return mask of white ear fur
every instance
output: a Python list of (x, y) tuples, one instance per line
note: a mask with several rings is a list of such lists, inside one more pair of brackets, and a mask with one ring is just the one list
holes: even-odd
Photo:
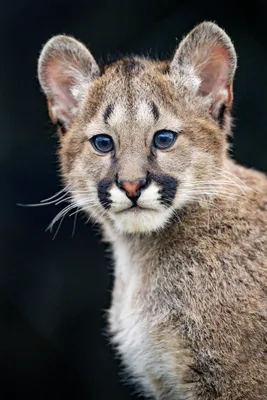
[(64, 125), (65, 129), (69, 128), (77, 112), (78, 105), (83, 98), (90, 82), (99, 75), (99, 68), (91, 54), (83, 44), (73, 38), (62, 35), (54, 37), (47, 42), (42, 51), (38, 63), (38, 75), (39, 81), (48, 101), (50, 115), (53, 122), (59, 122)]
[(210, 22), (203, 22), (194, 28), (181, 42), (175, 54), (170, 66), (170, 72), (174, 77), (186, 75), (188, 76), (187, 82), (192, 86), (191, 88), (197, 95), (205, 97), (209, 105), (212, 115), (216, 118), (222, 105), (226, 107), (231, 107), (233, 97), (232, 90), (232, 85), (236, 67), (236, 55), (233, 44), (227, 34), (215, 24)]

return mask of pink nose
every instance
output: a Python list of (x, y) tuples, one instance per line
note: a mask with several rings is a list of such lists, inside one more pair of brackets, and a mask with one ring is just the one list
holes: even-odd
[(146, 179), (142, 179), (144, 178), (136, 180), (131, 181), (125, 180), (119, 181), (119, 187), (125, 191), (127, 196), (127, 197), (131, 198), (135, 198), (135, 199), (139, 197), (141, 193), (140, 194), (140, 190), (146, 185)]

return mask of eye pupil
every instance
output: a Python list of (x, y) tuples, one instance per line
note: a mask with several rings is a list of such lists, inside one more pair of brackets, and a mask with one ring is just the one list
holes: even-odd
[(163, 150), (168, 148), (172, 146), (175, 141), (177, 134), (171, 131), (166, 130), (163, 130), (156, 132), (154, 136), (154, 147), (158, 149)]
[(114, 146), (113, 140), (110, 136), (102, 134), (94, 136), (91, 140), (91, 142), (94, 148), (98, 151), (102, 153), (107, 153), (113, 150)]
[(158, 138), (160, 143), (164, 145), (164, 144), (168, 143), (169, 139), (169, 136), (163, 134)]

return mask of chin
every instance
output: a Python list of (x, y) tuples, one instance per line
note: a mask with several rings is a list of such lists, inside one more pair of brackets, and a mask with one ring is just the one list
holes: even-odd
[(125, 234), (148, 234), (153, 232), (158, 231), (164, 227), (172, 216), (172, 212), (170, 209), (160, 210), (144, 210), (139, 209), (135, 210), (128, 210), (118, 213), (112, 213), (111, 218), (114, 224), (115, 229), (119, 232)]

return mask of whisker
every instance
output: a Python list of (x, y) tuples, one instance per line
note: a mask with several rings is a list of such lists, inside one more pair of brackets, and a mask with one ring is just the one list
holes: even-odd
[[(223, 176), (224, 178), (228, 178), (228, 179), (232, 184), (233, 185), (240, 189), (243, 193), (244, 194), (245, 194), (244, 189), (230, 178), (231, 177), (227, 177)], [(243, 187), (247, 189), (249, 188), (247, 187), (245, 187), (247, 186), (243, 184)], [(217, 172), (218, 174), (222, 175), (221, 173)], [(230, 185), (230, 183), (227, 184)]]
[[(229, 171), (225, 169), (221, 169), (221, 168), (216, 167), (214, 168), (218, 171), (220, 171), (220, 173), (218, 172), (216, 173), (223, 175), (223, 174), (227, 174), (235, 178), (247, 188), (247, 189), (252, 191), (258, 193), (257, 191), (249, 186), (242, 180), (237, 176)], [(223, 176), (226, 178), (227, 178), (227, 176)], [(230, 179), (229, 177), (228, 179)]]
[[(18, 206), (31, 207), (37, 207), (46, 206), (52, 204), (57, 204), (55, 203), (62, 199), (63, 199), (64, 202), (64, 198), (68, 195), (68, 191), (58, 198), (54, 198), (54, 199), (50, 201), (46, 201), (49, 199), (43, 200), (42, 200), (38, 203), (33, 203), (25, 204), (17, 203)], [(51, 197), (51, 198), (56, 196), (55, 195)]]
[[(84, 194), (90, 195), (90, 192), (86, 191), (79, 191), (77, 190), (67, 191), (67, 186), (66, 188), (64, 188), (59, 192), (52, 196), (46, 199), (41, 200), (39, 203), (31, 203), (25, 204), (21, 203), (17, 203), (18, 206), (27, 207), (40, 207), (49, 205), (53, 204), (57, 205), (61, 203), (62, 202), (67, 201), (72, 199), (72, 194), (86, 195)], [(57, 198), (57, 196), (61, 194), (64, 191), (66, 191), (64, 194)], [(70, 195), (70, 197), (66, 196)]]
[[(243, 192), (241, 193), (245, 194), (245, 192), (243, 188), (235, 182), (231, 181), (233, 180), (228, 179), (228, 181), (219, 181), (221, 180), (213, 181), (201, 181), (197, 182), (184, 183), (185, 187), (190, 187), (190, 185), (193, 185), (195, 187), (201, 186), (201, 185), (205, 186), (209, 186), (218, 187), (226, 185), (229, 186), (233, 186), (238, 188)], [(245, 187), (246, 189), (248, 188), (246, 187)]]
[(79, 207), (77, 207), (77, 209), (73, 212), (69, 214), (69, 218), (72, 216), (77, 214), (81, 211)]
[(187, 192), (189, 194), (193, 193), (194, 194), (200, 195), (221, 196), (227, 197), (228, 194), (229, 199), (232, 195), (234, 199), (235, 198), (237, 197), (240, 198), (244, 198), (244, 196), (229, 192), (224, 191), (208, 191), (206, 190), (202, 191), (199, 189), (200, 190), (196, 190), (192, 189)]
[(40, 207), (47, 206), (53, 204), (55, 204), (57, 200), (55, 200), (45, 203), (39, 203), (27, 204), (17, 203), (18, 206), (27, 207)]
[(81, 210), (78, 209), (74, 217), (73, 227), (72, 231), (72, 235), (70, 236), (74, 237), (76, 227), (78, 212)]
[[(215, 188), (228, 186), (231, 187), (240, 187), (234, 183), (229, 182), (225, 183), (218, 182), (216, 183), (208, 183), (202, 182), (204, 183), (188, 184), (184, 183), (183, 187), (189, 188), (202, 187), (211, 187), (209, 188), (215, 187)], [(246, 193), (242, 190), (242, 191), (244, 194)]]
[(70, 200), (73, 200), (73, 198), (74, 197), (70, 196), (66, 198), (64, 198), (61, 200), (56, 202), (55, 204), (56, 206), (60, 204), (61, 203), (66, 202)]
[(66, 187), (65, 187), (61, 190), (52, 196), (48, 198), (44, 199), (40, 201), (41, 203), (52, 200), (54, 198), (61, 194), (62, 192), (66, 191), (69, 186), (68, 184)]
[(67, 206), (57, 214), (49, 225), (46, 230), (50, 230), (51, 233), (52, 231), (53, 225), (60, 219), (62, 215), (66, 214), (68, 212), (73, 208), (76, 208), (77, 206), (73, 204), (71, 204)]
[(66, 215), (67, 214), (64, 214), (61, 219), (59, 223), (55, 233), (52, 239), (53, 241), (55, 239), (59, 231), (63, 221)]
[[(220, 179), (208, 180), (203, 180), (205, 181), (200, 180), (190, 181), (189, 184), (194, 183), (192, 184), (202, 183), (219, 184), (224, 184), (222, 183), (226, 184), (229, 183), (229, 179), (227, 176), (227, 180), (224, 181)], [(186, 182), (185, 183), (186, 185)]]

